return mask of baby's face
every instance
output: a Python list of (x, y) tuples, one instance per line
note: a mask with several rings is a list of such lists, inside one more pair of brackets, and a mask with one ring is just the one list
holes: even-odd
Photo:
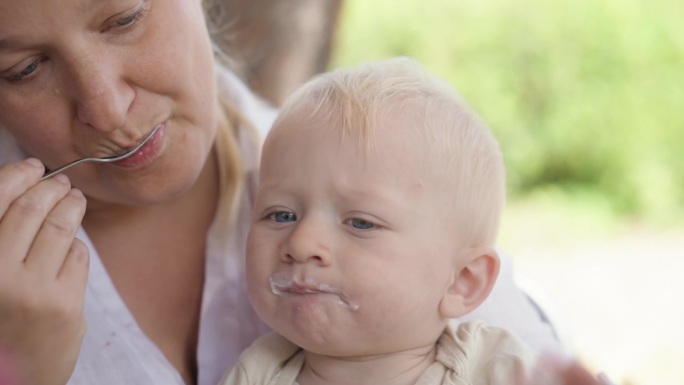
[(257, 312), (273, 329), (304, 348), (315, 353), (339, 356), (378, 354), (431, 345), (443, 329), (445, 320), (439, 315), (438, 306), (458, 265), (459, 248), (451, 214), (453, 204), (437, 180), (437, 173), (422, 154), (426, 148), (404, 133), (408, 130), (386, 121), (374, 134), (374, 148), (367, 157), (359, 148), (356, 138), (347, 138), (342, 144), (338, 133), (294, 114), (274, 128), (264, 148), (260, 183), (248, 245), (248, 286), (250, 299)]

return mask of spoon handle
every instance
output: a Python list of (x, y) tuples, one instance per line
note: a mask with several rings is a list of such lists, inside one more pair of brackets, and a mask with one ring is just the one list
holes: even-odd
[(71, 162), (60, 167), (54, 170), (47, 171), (43, 176), (40, 181), (48, 179), (56, 175), (77, 164), (88, 161), (92, 161), (94, 159), (92, 158), (83, 158)]
[(133, 155), (151, 139), (160, 127), (162, 125), (158, 125), (136, 146), (121, 154), (100, 158), (94, 158), (92, 157), (79, 159), (66, 164), (54, 170), (46, 172), (41, 179), (41, 181), (48, 179), (56, 175), (77, 164), (90, 161), (94, 162), (105, 163), (114, 162), (125, 159)]

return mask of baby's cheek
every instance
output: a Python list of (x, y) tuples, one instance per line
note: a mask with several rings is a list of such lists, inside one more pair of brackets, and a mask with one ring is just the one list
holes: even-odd
[(357, 298), (351, 296), (350, 300), (358, 302), (360, 311), (369, 316), (381, 319), (386, 318), (392, 318), (398, 316), (402, 316), (410, 312), (414, 309), (411, 290), (406, 287), (399, 279), (390, 279), (386, 276), (380, 277), (374, 282), (358, 292)]
[(267, 278), (265, 280), (258, 270), (251, 269), (247, 277), (247, 286), (249, 299), (253, 306), (257, 311), (261, 310), (266, 311), (270, 306), (271, 308), (276, 296), (271, 293)]

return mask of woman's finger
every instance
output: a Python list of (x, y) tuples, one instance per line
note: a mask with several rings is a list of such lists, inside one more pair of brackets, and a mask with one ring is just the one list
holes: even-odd
[(597, 377), (594, 376), (580, 364), (576, 362), (574, 362), (564, 369), (564, 370), (561, 374), (564, 380), (564, 384), (569, 385), (601, 385)]
[(56, 279), (72, 248), (76, 233), (81, 223), (86, 207), (86, 201), (82, 193), (77, 189), (71, 189), (54, 207), (45, 218), (34, 240), (25, 260), (25, 265), (29, 270), (38, 271), (44, 278), (52, 280)]
[(0, 167), (0, 219), (4, 216), (12, 202), (27, 191), (30, 187), (36, 184), (40, 179), (44, 172), (44, 167), (40, 161), (34, 158), (30, 158), (23, 161)]
[(2, 258), (9, 258), (19, 262), (24, 261), (32, 245), (46, 218), (58, 202), (66, 196), (71, 188), (67, 177), (55, 177), (50, 180), (39, 183), (15, 199), (9, 206), (5, 214), (0, 220), (0, 245), (2, 245)]
[(86, 245), (79, 239), (75, 238), (72, 243), (64, 262), (60, 269), (57, 277), (58, 281), (67, 283), (72, 286), (72, 289), (84, 292), (85, 290), (90, 259), (89, 255), (89, 251)]

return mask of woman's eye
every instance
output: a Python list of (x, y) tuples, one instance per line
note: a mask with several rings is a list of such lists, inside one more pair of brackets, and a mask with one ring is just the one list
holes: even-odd
[(41, 64), (47, 60), (47, 57), (41, 57), (19, 71), (6, 77), (6, 80), (10, 83), (16, 83), (31, 77)]
[(357, 218), (353, 218), (349, 220), (349, 224), (353, 227), (357, 229), (364, 230), (372, 229), (376, 227), (376, 225), (372, 222), (363, 219)]
[(280, 211), (278, 212), (274, 212), (269, 215), (269, 219), (275, 222), (282, 223), (289, 222), (293, 222), (297, 219), (295, 214), (290, 212)]
[(117, 30), (126, 29), (133, 26), (139, 22), (147, 13), (149, 9), (148, 1), (146, 1), (141, 4), (131, 13), (130, 12), (121, 17), (117, 17), (110, 21), (105, 31), (110, 29)]
[(115, 21), (116, 27), (125, 27), (133, 24), (139, 20), (144, 16), (144, 13), (142, 9), (137, 11), (134, 14), (130, 15), (120, 18)]

